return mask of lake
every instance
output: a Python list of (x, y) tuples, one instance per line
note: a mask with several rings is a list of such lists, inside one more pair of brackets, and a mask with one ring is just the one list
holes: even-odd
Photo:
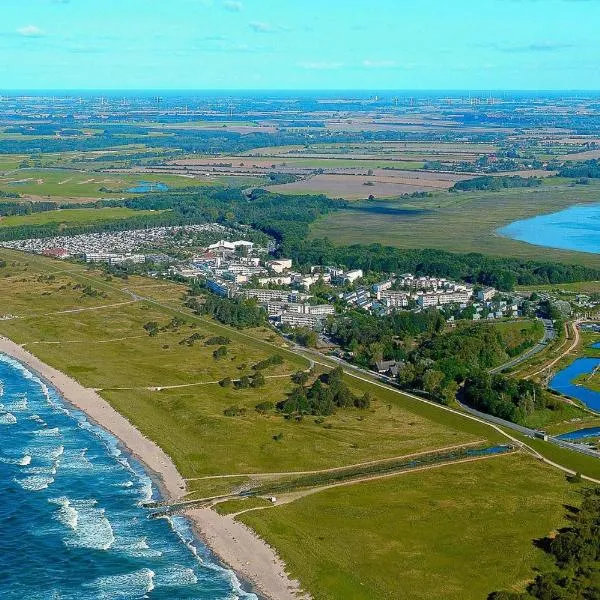
[(502, 236), (540, 246), (591, 253), (600, 253), (600, 204), (590, 204), (573, 206), (562, 211), (517, 221), (497, 230)]

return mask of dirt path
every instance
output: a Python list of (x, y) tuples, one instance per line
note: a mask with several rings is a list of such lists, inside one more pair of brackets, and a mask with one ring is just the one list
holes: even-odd
[[(571, 323), (572, 328), (574, 333), (574, 338), (572, 344), (557, 357), (550, 362), (546, 364), (540, 369), (536, 371), (525, 376), (525, 379), (529, 379), (535, 376), (540, 374), (545, 371), (550, 369), (561, 360), (566, 356), (571, 353), (576, 349), (579, 344), (580, 339), (580, 335), (578, 325), (581, 322), (578, 320)], [(565, 324), (565, 329), (566, 327), (568, 331), (568, 324)], [(565, 342), (567, 344), (568, 337)]]

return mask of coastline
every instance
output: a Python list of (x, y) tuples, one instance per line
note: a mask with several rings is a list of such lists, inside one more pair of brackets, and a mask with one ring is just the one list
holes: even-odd
[[(158, 486), (161, 494), (168, 501), (182, 500), (186, 492), (186, 483), (170, 458), (159, 446), (147, 438), (131, 423), (96, 392), (92, 389), (86, 388), (67, 375), (43, 362), (20, 345), (0, 335), (0, 352), (20, 362), (57, 390), (67, 402), (87, 415), (91, 421), (114, 435), (130, 454), (148, 470), (148, 474)], [(301, 596), (299, 583), (287, 575), (285, 565), (270, 546), (243, 524), (209, 509), (195, 509), (184, 512), (196, 534), (226, 566), (234, 571), (242, 581), (248, 582), (259, 595), (269, 600), (298, 600)]]

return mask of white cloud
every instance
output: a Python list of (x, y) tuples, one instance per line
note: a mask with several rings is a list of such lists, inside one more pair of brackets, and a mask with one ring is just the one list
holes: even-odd
[(371, 60), (367, 59), (362, 61), (362, 66), (368, 68), (392, 68), (398, 66), (397, 61), (393, 60)]
[(254, 21), (249, 23), (249, 27), (254, 31), (258, 33), (272, 33), (277, 29), (269, 23), (256, 21)]
[(17, 29), (17, 33), (22, 36), (27, 37), (41, 37), (45, 35), (44, 31), (38, 27), (34, 25), (27, 25)]
[(305, 69), (310, 70), (333, 70), (342, 68), (345, 66), (343, 62), (325, 61), (317, 61), (315, 62), (305, 62), (299, 63), (299, 66)]
[(231, 12), (242, 12), (244, 8), (243, 3), (237, 0), (225, 0), (223, 3), (223, 8)]

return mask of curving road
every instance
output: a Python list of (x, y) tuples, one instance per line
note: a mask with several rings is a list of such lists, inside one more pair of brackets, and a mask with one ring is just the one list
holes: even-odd
[(556, 331), (553, 322), (548, 319), (541, 319), (544, 326), (544, 333), (542, 339), (534, 346), (522, 354), (501, 365), (490, 370), (489, 373), (496, 374), (516, 366), (528, 360), (546, 348), (549, 342), (550, 342), (556, 338)]

